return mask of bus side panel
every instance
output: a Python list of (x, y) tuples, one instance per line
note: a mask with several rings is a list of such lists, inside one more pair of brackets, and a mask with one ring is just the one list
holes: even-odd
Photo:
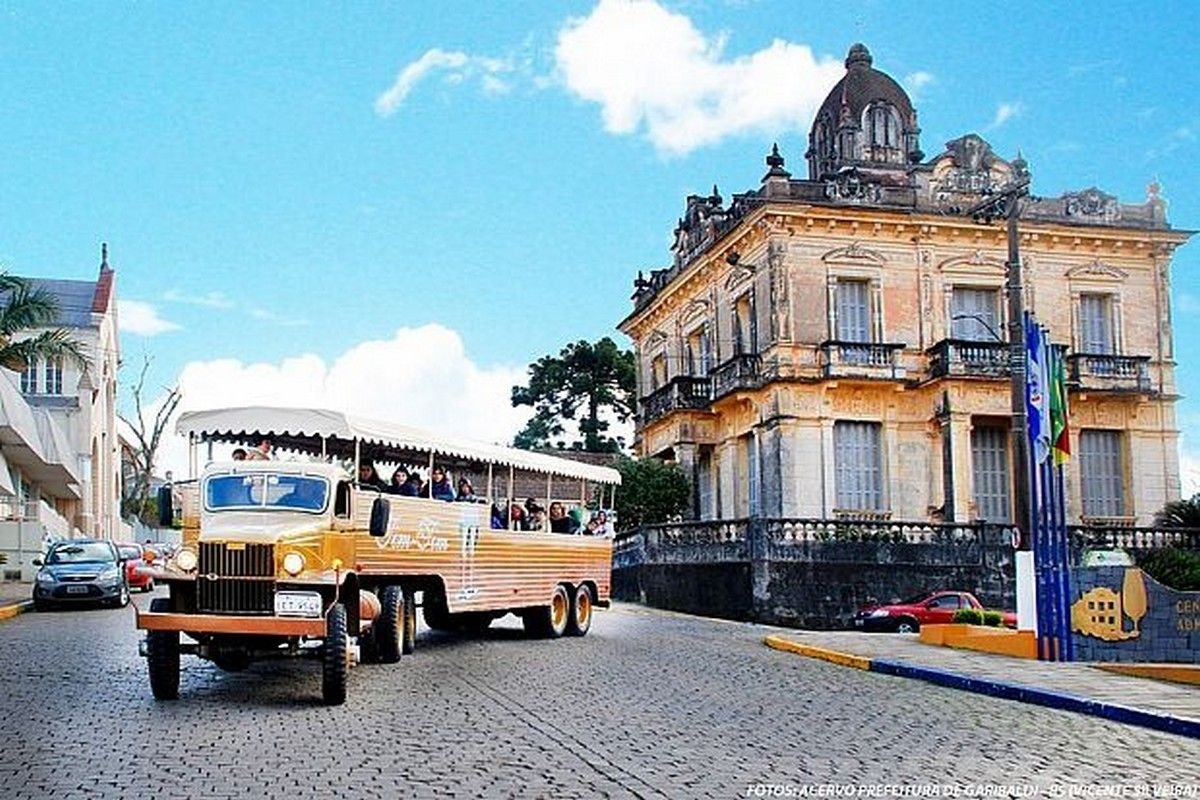
[(557, 583), (579, 584), (588, 581), (596, 585), (598, 601), (608, 601), (610, 589), (612, 540), (606, 538), (560, 534), (491, 530), (487, 506), (480, 504), (453, 503), (415, 498), (391, 498), (392, 511), (388, 535), (376, 538), (363, 535), (355, 536), (355, 560), (361, 575), (402, 581), (406, 576), (438, 575), (445, 585), (448, 611), (499, 610), (547, 604)]

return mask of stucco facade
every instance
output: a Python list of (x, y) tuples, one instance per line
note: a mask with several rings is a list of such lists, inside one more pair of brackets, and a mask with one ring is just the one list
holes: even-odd
[[(924, 521), (1010, 520), (1012, 483), (1010, 370), (1007, 344), (1006, 237), (1003, 225), (976, 221), (971, 209), (998, 189), (1027, 173), (1024, 160), (1005, 161), (974, 133), (953, 140), (931, 160), (920, 153), (916, 111), (893, 79), (874, 69), (867, 49), (857, 44), (847, 57), (847, 74), (817, 114), (806, 155), (810, 177), (795, 180), (776, 149), (759, 188), (731, 198), (691, 196), (676, 232), (672, 265), (635, 282), (634, 310), (619, 327), (633, 339), (639, 367), (638, 453), (675, 459), (693, 476), (698, 518), (851, 516)], [(1096, 188), (1024, 202), (1019, 225), (1024, 302), (1067, 353), (1072, 454), (1067, 468), (1069, 521), (1144, 524), (1180, 492), (1169, 280), (1172, 252), (1191, 234), (1171, 229), (1155, 185), (1142, 203), (1124, 204)]]

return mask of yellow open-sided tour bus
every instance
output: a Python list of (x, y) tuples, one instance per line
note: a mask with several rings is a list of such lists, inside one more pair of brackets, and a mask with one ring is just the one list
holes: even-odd
[[(322, 697), (327, 704), (344, 703), (348, 668), (360, 662), (395, 662), (414, 648), (417, 605), (431, 629), (480, 630), (508, 612), (521, 616), (527, 633), (538, 636), (586, 635), (594, 608), (609, 605), (612, 540), (610, 536), (555, 533), (549, 523), (530, 531), (509, 520), (508, 510), (536, 486), (536, 505), (604, 509), (621, 477), (611, 468), (511, 448), (449, 439), (415, 429), (326, 410), (247, 407), (182, 413), (176, 429), (189, 438), (191, 477), (159, 492), (160, 515), (169, 521), (179, 505), (184, 543), (152, 576), (170, 592), (136, 615), (153, 694), (158, 700), (178, 697), (180, 654), (194, 654), (232, 671), (260, 658), (310, 656), (322, 659)], [(461, 501), (391, 493), (371, 468), (390, 466), (467, 478), (480, 490)], [(213, 443), (239, 446), (251, 459), (212, 461)], [(204, 449), (208, 464), (196, 469)]]

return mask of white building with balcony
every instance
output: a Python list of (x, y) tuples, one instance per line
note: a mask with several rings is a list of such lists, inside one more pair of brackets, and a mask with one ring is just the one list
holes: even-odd
[(114, 272), (108, 267), (106, 247), (96, 280), (29, 279), (32, 286), (56, 297), (59, 314), (51, 328), (66, 328), (87, 354), (86, 368), (60, 360), (42, 360), (20, 373), (0, 369), (0, 552), (7, 557), (2, 569), (4, 578), (32, 579), (32, 560), (40, 553), (46, 540), (81, 536), (118, 539), (126, 536), (120, 514), (120, 468), (116, 410), (117, 371), (119, 356)]

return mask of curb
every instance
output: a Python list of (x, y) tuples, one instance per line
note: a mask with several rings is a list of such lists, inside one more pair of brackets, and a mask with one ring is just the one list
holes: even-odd
[(915, 666), (902, 662), (883, 659), (872, 659), (797, 643), (778, 636), (769, 636), (763, 641), (768, 647), (881, 674), (915, 679), (942, 686), (1061, 710), (1071, 711), (1193, 738), (1200, 739), (1200, 721), (1179, 718), (1035, 687), (976, 678), (936, 669)]
[(12, 618), (20, 614), (33, 610), (34, 605), (32, 600), (26, 600), (14, 604), (4, 605), (0, 605), (0, 620)]

